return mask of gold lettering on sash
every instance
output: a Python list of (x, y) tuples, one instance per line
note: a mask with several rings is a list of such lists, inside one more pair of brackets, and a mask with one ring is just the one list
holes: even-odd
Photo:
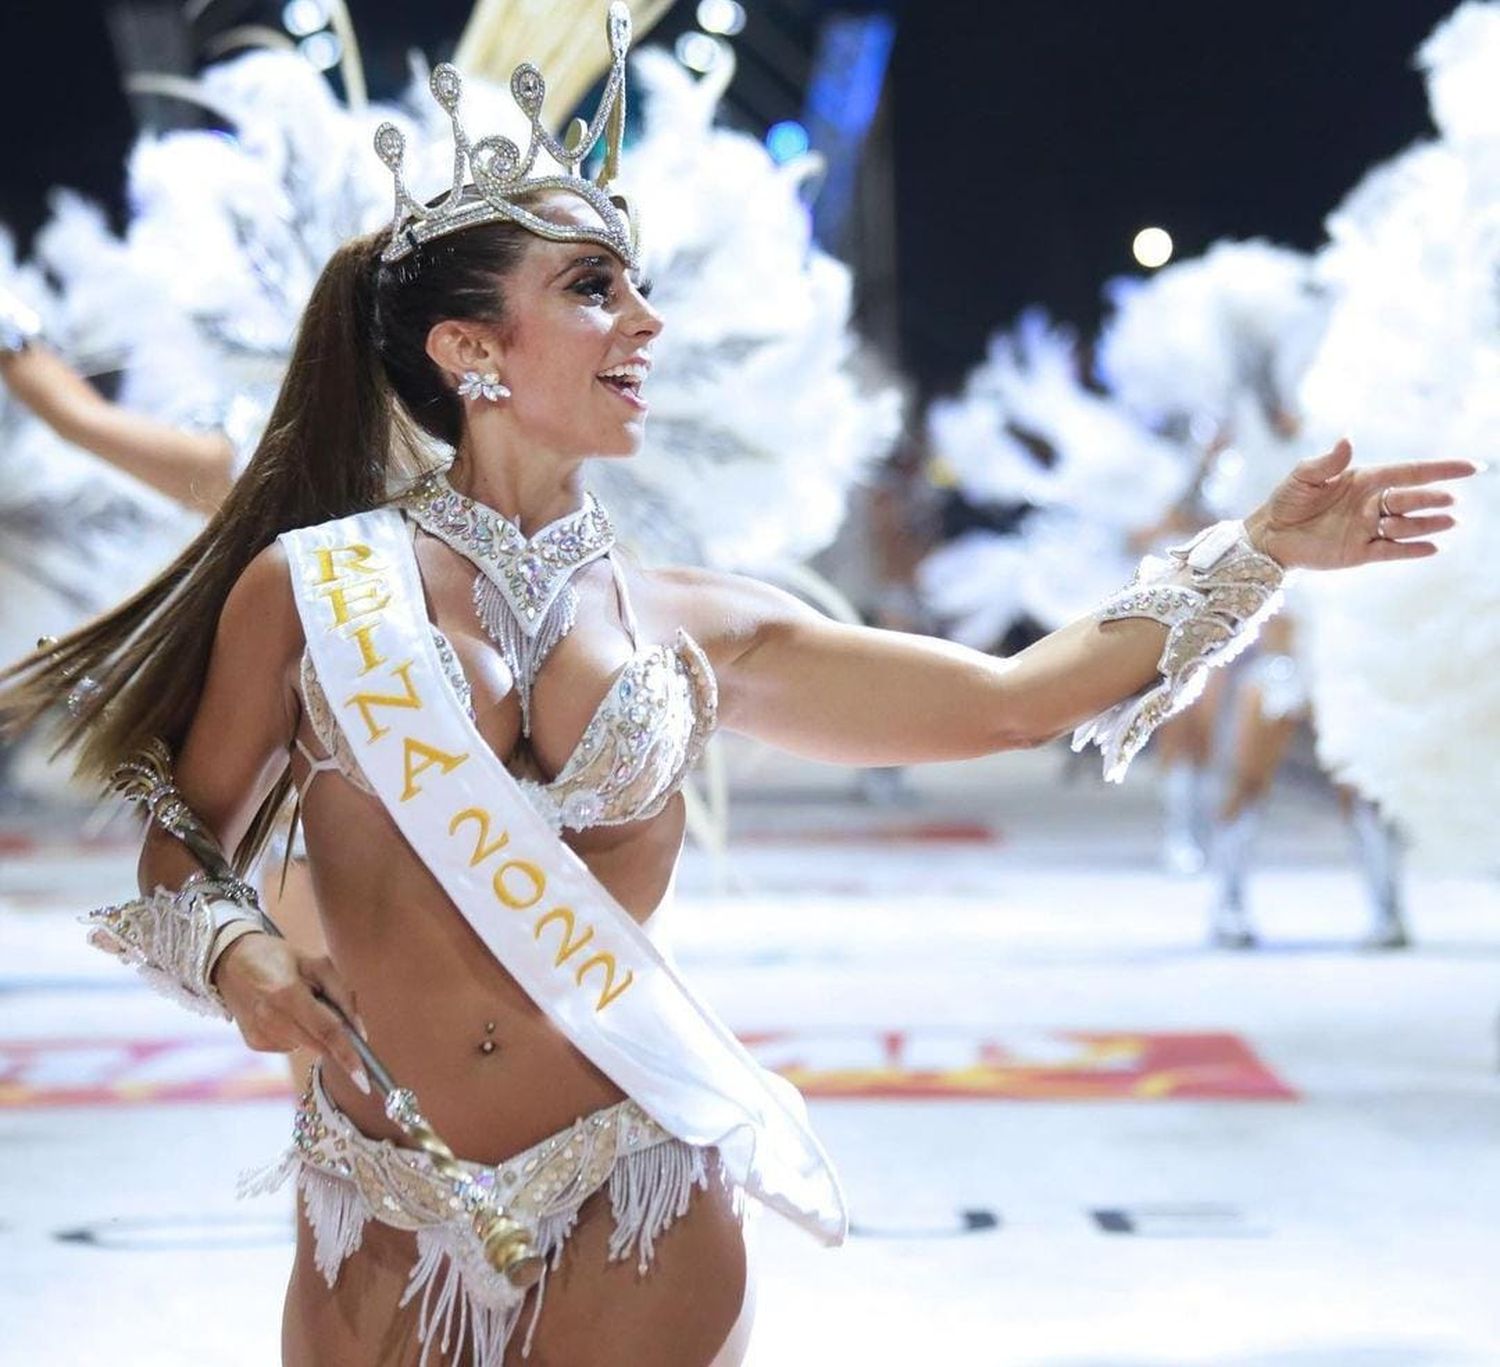
[(594, 939), (595, 928), (587, 925), (583, 934), (575, 938), (575, 915), (570, 907), (556, 907), (537, 920), (534, 927), (534, 938), (540, 940), (544, 928), (554, 921), (564, 922), (562, 939), (553, 965), (559, 967)]
[[(353, 543), (317, 551), (317, 593), (330, 604), (334, 630), (358, 648), (363, 676), (388, 663), (377, 644), (375, 634), (393, 594), (382, 574), (384, 569), (369, 545)], [(383, 707), (420, 711), (425, 705), (410, 675), (416, 659), (409, 659), (389, 670), (390, 677), (400, 683), (400, 692), (356, 691), (343, 706), (357, 708), (372, 743), (392, 731), (376, 719), (375, 709)], [(493, 894), (506, 908), (527, 912), (543, 900), (549, 880), (540, 864), (516, 857), (497, 864), (491, 879)], [(556, 923), (562, 931), (552, 962), (555, 969), (568, 967), (596, 942), (596, 926), (579, 922), (574, 909), (559, 905), (539, 914), (533, 924), (533, 939), (539, 946), (548, 927)], [(404, 782), (400, 802), (423, 794), (418, 778), (434, 766), (446, 775), (471, 758), (470, 752), (450, 752), (410, 735), (402, 735)], [(600, 1012), (620, 998), (636, 981), (633, 970), (620, 971), (614, 952), (597, 950), (579, 964), (573, 975), (576, 987), (585, 989), (585, 980), (597, 967), (602, 976), (594, 1009)], [(470, 821), (478, 827), (468, 867), (474, 868), (492, 860), (512, 843), (509, 830), (503, 829), (492, 839), (493, 813), (474, 805), (456, 812), (447, 828), (451, 837)]]
[[(348, 569), (363, 565), (369, 560), (373, 553), (368, 545), (361, 543), (352, 543), (344, 546), (314, 550), (322, 574), (316, 583), (323, 584), (333, 583), (342, 577), (342, 572), (335, 566), (335, 556), (348, 556)], [(373, 567), (362, 568), (362, 573), (373, 573)]]
[(480, 827), (473, 854), (469, 861), (469, 867), (476, 867), (510, 843), (509, 831), (503, 831), (495, 841), (487, 843), (492, 817), (488, 811), (477, 807), (471, 807), (457, 813), (449, 824), (449, 835), (456, 835), (459, 827), (466, 822), (472, 820)]
[[(527, 910), (540, 900), (546, 888), (546, 876), (536, 864), (523, 860), (511, 860), (502, 864), (496, 871), (492, 879), (492, 887), (497, 898), (507, 906), (515, 910)], [(525, 900), (513, 894), (506, 886), (506, 874), (512, 870), (519, 870), (532, 884), (531, 896)]]
[(363, 667), (360, 675), (367, 674), (382, 664), (387, 662), (386, 657), (380, 656), (372, 638), (375, 624), (367, 623), (355, 628), (350, 635), (359, 645)]
[(358, 693), (351, 696), (344, 705), (357, 707), (370, 732), (369, 739), (373, 742), (389, 732), (390, 728), (377, 725), (371, 714), (371, 709), (376, 706), (383, 706), (413, 709), (421, 709), (422, 702), (411, 681), (409, 672), (414, 662), (409, 660), (393, 668), (390, 674), (401, 679), (404, 690), (403, 694)]
[(452, 754), (409, 736), (404, 738), (404, 771), (405, 781), (400, 800), (404, 802), (419, 794), (421, 790), (415, 783), (417, 776), (434, 765), (440, 766), (444, 774), (450, 772), (469, 758), (468, 753)]
[(608, 952), (600, 952), (593, 955), (580, 966), (575, 974), (575, 983), (581, 987), (585, 976), (596, 966), (603, 968), (605, 975), (605, 983), (596, 1002), (595, 1011), (601, 1011), (618, 998), (631, 986), (634, 980), (633, 970), (627, 970), (623, 981), (616, 987), (617, 964), (613, 954)]
[(339, 586), (326, 590), (326, 595), (333, 610), (335, 625), (344, 626), (357, 617), (367, 616), (381, 612), (391, 601), (388, 593), (381, 596), (382, 582), (378, 579), (371, 579), (350, 587)]

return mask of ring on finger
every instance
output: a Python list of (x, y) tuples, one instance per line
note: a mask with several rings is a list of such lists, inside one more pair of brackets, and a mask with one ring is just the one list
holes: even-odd
[(1379, 516), (1377, 520), (1375, 534), (1376, 539), (1381, 539), (1388, 540), (1392, 539), (1386, 533), (1384, 529), (1384, 524), (1387, 520), (1387, 516)]
[(1379, 514), (1382, 519), (1395, 516), (1396, 515), (1390, 507), (1387, 501), (1388, 496), (1391, 491), (1389, 487), (1382, 489), (1379, 494), (1378, 505)]

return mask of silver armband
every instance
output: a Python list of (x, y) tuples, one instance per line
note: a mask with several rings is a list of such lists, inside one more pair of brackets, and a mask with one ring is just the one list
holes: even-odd
[(176, 892), (159, 887), (152, 893), (128, 902), (99, 908), (82, 919), (89, 928), (88, 942), (134, 966), (155, 990), (200, 1014), (228, 1018), (229, 1014), (211, 980), (215, 960), (243, 932), (267, 929), (253, 889), (238, 880), (215, 880), (196, 873)]
[(20, 299), (5, 289), (0, 288), (0, 354), (12, 354), (20, 352), (41, 335), (42, 327), (40, 316)]
[(1165, 557), (1145, 556), (1132, 582), (1097, 609), (1101, 622), (1144, 617), (1167, 626), (1169, 635), (1158, 663), (1160, 681), (1139, 695), (1119, 703), (1075, 729), (1071, 748), (1078, 752), (1092, 741), (1103, 751), (1105, 781), (1121, 782), (1132, 760), (1162, 722), (1189, 706), (1203, 690), (1209, 669), (1226, 664), (1253, 642), (1265, 621), (1281, 606), (1282, 566), (1250, 545), (1241, 521), (1216, 523), (1182, 546), (1170, 549)]

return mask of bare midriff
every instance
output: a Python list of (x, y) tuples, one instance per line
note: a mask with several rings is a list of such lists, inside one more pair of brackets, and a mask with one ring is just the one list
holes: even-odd
[[(378, 801), (334, 774), (325, 774), (310, 788), (303, 817), (319, 913), (332, 959), (356, 997), (370, 1045), (397, 1083), (415, 1091), (425, 1116), (459, 1157), (494, 1163), (623, 1098), (623, 1093), (573, 1047), (486, 949)], [(580, 593), (577, 625), (543, 666), (534, 698), (535, 730), (529, 742), (519, 741), (520, 716), (508, 673), (475, 621), (470, 603), (473, 569), (445, 548), (422, 539), (418, 549), (432, 617), (449, 638), (472, 689), (477, 729), (517, 776), (547, 780), (562, 766), (631, 648), (613, 612), (614, 590), (607, 566), (591, 565), (574, 578)], [(632, 918), (644, 926), (668, 893), (684, 836), (684, 802), (679, 793), (654, 818), (567, 834), (566, 841)], [(339, 1067), (326, 1063), (322, 1074), (332, 1098), (366, 1134), (397, 1139), (400, 1131), (386, 1119), (378, 1096), (363, 1096)], [(318, 745), (304, 717), (299, 735)]]
[[(575, 1049), (483, 946), (425, 865), (416, 857), (378, 801), (341, 782), (323, 781), (311, 795), (306, 820), (310, 862), (329, 953), (356, 997), (369, 1043), (397, 1083), (414, 1090), (429, 1121), (459, 1157), (495, 1163), (564, 1128), (580, 1117), (622, 1099), (623, 1093)], [(658, 817), (633, 825), (589, 832), (572, 844), (591, 870), (638, 922), (645, 924), (666, 893), (683, 837), (683, 801), (678, 795)], [(384, 1116), (378, 1096), (364, 1097), (338, 1067), (325, 1063), (324, 1078), (332, 1098), (366, 1134), (397, 1139), (400, 1132)]]

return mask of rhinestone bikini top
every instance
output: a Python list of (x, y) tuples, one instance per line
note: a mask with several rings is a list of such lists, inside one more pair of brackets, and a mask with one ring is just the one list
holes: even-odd
[[(552, 781), (516, 780), (528, 800), (556, 831), (625, 824), (654, 817), (663, 810), (697, 760), (717, 721), (717, 683), (705, 654), (685, 631), (679, 629), (672, 644), (639, 645), (623, 577), (613, 556), (609, 556), (624, 622), (636, 651), (615, 676), (563, 768)], [(311, 770), (303, 786), (304, 795), (318, 773), (334, 768), (363, 793), (373, 791), (351, 752), (319, 682), (310, 656), (305, 651), (301, 663), (301, 686), (309, 722), (326, 755), (318, 758), (300, 740), (296, 742)], [(447, 681), (472, 720), (471, 689), (448, 639), (434, 626), (433, 636)]]

